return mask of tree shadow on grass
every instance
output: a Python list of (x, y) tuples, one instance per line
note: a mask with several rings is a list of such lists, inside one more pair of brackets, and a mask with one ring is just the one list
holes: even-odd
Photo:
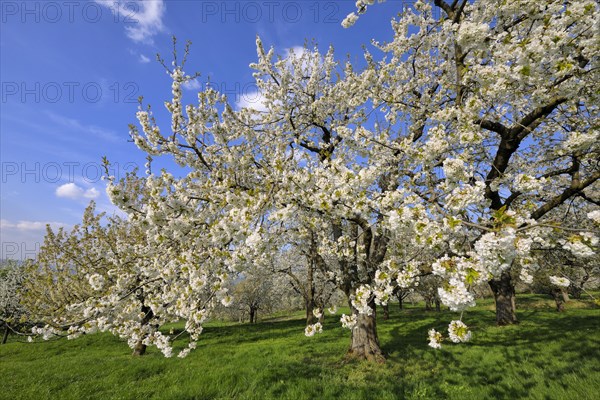
[(479, 398), (490, 396), (497, 398), (531, 398), (533, 387), (546, 385), (550, 380), (568, 390), (576, 389), (567, 377), (576, 374), (578, 378), (593, 380), (590, 371), (580, 367), (585, 359), (588, 366), (595, 360), (600, 365), (600, 349), (598, 345), (600, 326), (600, 315), (593, 316), (574, 313), (557, 314), (550, 311), (531, 310), (519, 313), (522, 322), (519, 326), (501, 327), (494, 326), (493, 314), (478, 310), (467, 314), (465, 320), (475, 334), (472, 343), (453, 345), (446, 342), (439, 352), (427, 346), (427, 331), (432, 328), (446, 332), (446, 327), (452, 316), (444, 311), (433, 316), (429, 313), (414, 313), (405, 324), (398, 322), (389, 331), (390, 338), (384, 342), (383, 350), (389, 354), (389, 360), (404, 365), (407, 371), (414, 370), (422, 374), (429, 388), (437, 398), (448, 398), (447, 388), (465, 386), (481, 390)]

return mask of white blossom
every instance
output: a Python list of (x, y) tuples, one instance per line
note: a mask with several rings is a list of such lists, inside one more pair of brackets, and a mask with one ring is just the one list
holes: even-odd
[(436, 349), (441, 349), (441, 343), (443, 339), (443, 338), (442, 334), (438, 332), (434, 329), (430, 329), (428, 332), (428, 338), (429, 342), (428, 345), (433, 348)]
[(549, 276), (550, 283), (556, 286), (565, 288), (570, 286), (570, 280), (564, 277), (553, 276)]
[(310, 337), (314, 336), (316, 332), (317, 333), (322, 333), (322, 324), (318, 322), (316, 323), (311, 325), (307, 325), (305, 329), (305, 336)]
[(450, 322), (448, 329), (448, 332), (450, 340), (455, 343), (466, 342), (470, 341), (472, 335), (468, 328), (461, 320), (455, 320)]

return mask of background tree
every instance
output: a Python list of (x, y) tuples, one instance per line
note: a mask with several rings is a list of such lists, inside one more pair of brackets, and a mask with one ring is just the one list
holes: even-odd
[(5, 344), (11, 331), (21, 333), (22, 329), (31, 323), (28, 311), (21, 303), (21, 290), (26, 276), (25, 271), (25, 267), (19, 262), (15, 260), (0, 260), (0, 326), (3, 330), (2, 344)]

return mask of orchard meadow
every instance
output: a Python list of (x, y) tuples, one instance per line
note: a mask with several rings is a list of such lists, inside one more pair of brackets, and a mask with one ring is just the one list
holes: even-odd
[[(142, 97), (128, 132), (130, 140), (146, 158), (145, 168), (115, 177), (109, 155), (103, 158), (106, 193), (120, 213), (106, 214), (91, 200), (80, 223), (71, 228), (48, 228), (38, 255), (22, 263), (7, 263), (2, 270), (2, 322), (7, 343), (0, 348), (5, 398), (124, 398), (223, 399), (236, 398), (477, 399), (488, 398), (591, 399), (600, 392), (599, 248), (600, 226), (600, 6), (597, 1), (418, 0), (398, 8), (389, 37), (377, 38), (358, 55), (346, 57), (314, 41), (280, 54), (257, 35), (255, 61), (249, 64), (257, 91), (256, 102), (241, 105), (210, 85), (188, 93), (201, 75), (186, 68), (200, 50), (173, 37), (173, 55), (157, 57), (157, 71), (169, 76), (164, 105), (147, 104)], [(339, 28), (353, 31), (378, 4), (373, 0), (357, 0)]]

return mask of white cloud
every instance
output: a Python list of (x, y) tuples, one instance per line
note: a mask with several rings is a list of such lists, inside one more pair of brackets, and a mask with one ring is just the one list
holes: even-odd
[(150, 58), (149, 58), (142, 54), (140, 54), (139, 57), (139, 61), (142, 63), (149, 63), (151, 61)]
[(42, 221), (29, 221), (23, 220), (15, 222), (11, 222), (7, 220), (3, 219), (0, 222), (0, 229), (5, 230), (30, 231), (36, 231), (45, 230), (47, 225), (51, 225), (53, 228), (64, 227), (68, 226), (68, 224), (58, 222)]
[(46, 229), (46, 225), (50, 225), (55, 232), (59, 227), (70, 228), (71, 225), (59, 222), (43, 221), (30, 221), (24, 220), (13, 222), (4, 219), (0, 219), (0, 258), (3, 259), (7, 258), (24, 260), (28, 258), (35, 258), (43, 243)]
[(200, 83), (198, 79), (194, 79), (186, 82), (182, 85), (184, 89), (189, 90), (199, 90), (202, 88), (202, 84)]
[[(241, 94), (239, 100), (235, 102), (238, 109), (245, 108), (251, 108), (260, 112), (266, 112), (267, 108), (265, 104), (265, 98), (263, 94), (258, 91), (249, 91)], [(286, 67), (291, 68), (293, 59), (301, 59), (312, 54), (312, 51), (302, 46), (294, 46), (289, 48), (285, 49), (284, 58), (286, 61)], [(301, 64), (301, 68), (311, 68), (305, 61)]]
[(286, 49), (286, 53), (285, 58), (290, 58), (293, 53), (294, 58), (302, 58), (302, 57), (306, 52), (311, 53), (305, 47), (301, 46), (294, 46)]
[(267, 108), (265, 104), (265, 98), (263, 94), (257, 91), (253, 91), (251, 92), (243, 93), (240, 97), (238, 101), (236, 101), (236, 105), (238, 109), (245, 108), (251, 108), (257, 111), (262, 112), (266, 112)]
[(94, 188), (91, 188), (86, 190), (82, 188), (74, 183), (67, 183), (58, 187), (55, 192), (56, 196), (58, 197), (74, 199), (93, 199), (97, 198), (100, 194), (98, 190)]
[(152, 37), (158, 33), (164, 30), (163, 18), (166, 8), (164, 0), (139, 0), (124, 2), (116, 2), (112, 0), (95, 0), (95, 2), (108, 8), (121, 20), (126, 24), (125, 28), (127, 36), (136, 43), (153, 43)]
[(122, 140), (114, 131), (105, 129), (94, 125), (84, 125), (78, 120), (62, 116), (46, 110), (45, 114), (54, 122), (62, 127), (92, 136), (95, 138), (101, 139), (112, 142), (117, 142)]
[[(308, 68), (310, 70), (312, 66), (312, 57), (313, 51), (309, 50), (302, 46), (294, 46), (285, 50), (285, 54), (286, 64), (288, 68), (292, 67), (292, 61), (290, 60), (296, 59), (300, 60), (308, 56), (308, 59), (306, 59), (302, 62), (301, 67), (303, 70)], [(321, 55), (321, 59), (319, 61), (319, 65), (321, 65), (323, 61)], [(306, 62), (310, 60), (310, 65)]]

